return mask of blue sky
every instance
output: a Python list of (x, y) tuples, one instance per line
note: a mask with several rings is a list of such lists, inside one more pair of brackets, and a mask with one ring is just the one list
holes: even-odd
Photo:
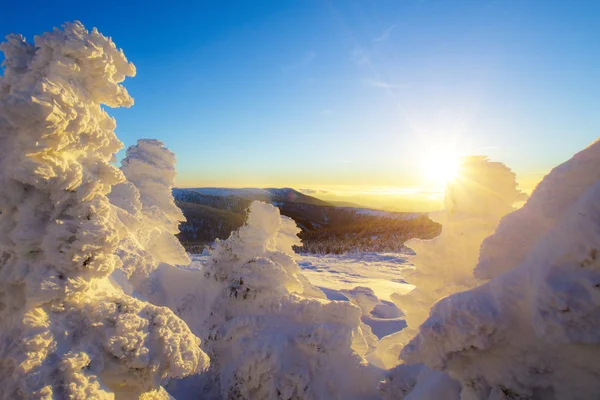
[(414, 188), (423, 182), (422, 161), (441, 150), (465, 154), (485, 154), (515, 169), (523, 186), (530, 186), (551, 168), (599, 137), (600, 128), (600, 2), (579, 0), (567, 1), (412, 1), (284, 1), (276, 1), (120, 2), (8, 2), (0, 15), (0, 33), (20, 32), (29, 38), (75, 18), (111, 37), (137, 67), (138, 75), (124, 83), (137, 102), (133, 108), (110, 111), (117, 120), (117, 135), (128, 146), (145, 137), (162, 139), (177, 155), (180, 186), (286, 186), (320, 188)]

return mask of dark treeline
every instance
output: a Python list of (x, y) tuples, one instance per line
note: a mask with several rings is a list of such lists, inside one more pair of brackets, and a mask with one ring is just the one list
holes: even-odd
[(226, 239), (232, 231), (239, 229), (245, 223), (245, 214), (232, 212), (192, 203), (176, 201), (177, 206), (181, 208), (187, 220), (180, 225), (180, 232), (177, 236), (184, 247), (191, 253), (201, 253), (204, 248), (217, 239)]
[[(366, 252), (399, 252), (405, 250), (404, 244), (408, 239), (415, 238), (426, 239), (436, 237), (441, 231), (441, 226), (422, 214), (374, 212), (365, 212), (354, 208), (338, 207), (327, 205), (301, 203), (296, 201), (288, 201), (279, 197), (273, 204), (279, 207), (281, 214), (293, 218), (302, 230), (299, 235), (303, 242), (303, 246), (295, 248), (295, 251), (316, 254), (338, 254), (357, 251)], [(175, 189), (174, 193), (177, 205), (182, 209), (187, 221), (181, 224), (178, 237), (188, 252), (198, 253), (217, 239), (226, 239), (230, 233), (243, 225), (246, 217), (246, 211), (252, 200), (231, 195), (227, 196), (207, 195), (184, 189)]]
[(302, 231), (299, 235), (303, 243), (302, 247), (298, 247), (295, 251), (316, 254), (339, 254), (356, 251), (367, 252), (398, 252), (406, 250), (404, 244), (410, 238), (428, 239), (438, 236), (441, 231), (441, 225), (431, 220), (426, 216), (419, 216), (415, 218), (405, 220), (371, 216), (358, 216), (356, 220), (343, 225), (325, 227), (311, 231)]

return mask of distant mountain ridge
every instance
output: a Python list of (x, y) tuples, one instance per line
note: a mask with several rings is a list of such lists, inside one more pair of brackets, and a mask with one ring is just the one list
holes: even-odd
[(207, 187), (205, 188), (197, 188), (175, 189), (180, 190), (191, 191), (205, 195), (225, 197), (233, 196), (254, 201), (255, 200), (271, 203), (281, 201), (326, 206), (330, 206), (333, 204), (302, 193), (292, 188), (227, 188)]
[(195, 251), (217, 239), (226, 239), (233, 230), (243, 225), (247, 209), (251, 202), (257, 200), (269, 203), (279, 208), (282, 215), (292, 218), (302, 230), (300, 236), (303, 241), (303, 247), (299, 251), (315, 253), (338, 253), (357, 250), (364, 251), (399, 251), (404, 249), (403, 242), (412, 237), (424, 238), (435, 237), (442, 227), (432, 221), (424, 213), (408, 213), (394, 212), (357, 207), (341, 207), (305, 194), (291, 188), (246, 188), (238, 189), (209, 187), (211, 188), (173, 188), (173, 194), (177, 204), (182, 210), (187, 219), (180, 227), (179, 239), (188, 250)]

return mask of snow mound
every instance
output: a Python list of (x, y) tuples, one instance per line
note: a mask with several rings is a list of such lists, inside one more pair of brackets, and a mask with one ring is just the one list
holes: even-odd
[(199, 340), (171, 311), (128, 296), (108, 279), (111, 272), (122, 265), (115, 253), (125, 233), (107, 196), (113, 186), (125, 181), (123, 173), (109, 163), (122, 145), (114, 134), (115, 122), (101, 107), (131, 106), (134, 102), (120, 82), (135, 74), (135, 69), (111, 40), (95, 30), (88, 32), (79, 21), (36, 37), (34, 44), (27, 43), (21, 35), (9, 35), (0, 48), (5, 54), (4, 75), (0, 77), (0, 291), (0, 383), (2, 398), (113, 398), (116, 392), (139, 396), (145, 393), (162, 394), (160, 386), (164, 379), (189, 375), (207, 367), (208, 359), (198, 346)]
[[(367, 287), (356, 287), (350, 290), (341, 290), (340, 292), (352, 303), (361, 308), (362, 312), (361, 321), (371, 329), (367, 329), (363, 327), (363, 331), (370, 330), (378, 339), (388, 335), (399, 331), (406, 326), (403, 313), (392, 303), (388, 301), (380, 300), (372, 289)], [(373, 339), (372, 347), (376, 347), (376, 339)], [(372, 352), (374, 349), (368, 349)]]
[[(496, 265), (504, 265), (493, 272), (507, 270), (477, 288), (447, 297), (434, 305), (428, 320), (421, 326), (419, 334), (402, 350), (402, 358), (409, 363), (424, 363), (430, 368), (445, 372), (462, 384), (461, 398), (486, 399), (587, 399), (596, 397), (600, 389), (600, 264), (598, 253), (600, 246), (600, 202), (600, 181), (598, 177), (581, 191), (581, 182), (590, 182), (590, 176), (576, 175), (580, 181), (567, 184), (563, 174), (568, 170), (597, 175), (597, 169), (585, 170), (591, 163), (590, 152), (597, 150), (595, 144), (551, 172), (540, 185), (519, 214), (522, 218), (506, 218), (488, 243), (498, 246)], [(521, 232), (541, 232), (534, 244), (516, 245), (508, 233), (509, 228), (517, 236)], [(521, 262), (514, 266), (514, 252), (521, 252), (524, 246), (530, 248)], [(571, 188), (581, 194), (573, 201)], [(547, 210), (554, 210), (550, 225)], [(531, 230), (532, 220), (540, 224)]]

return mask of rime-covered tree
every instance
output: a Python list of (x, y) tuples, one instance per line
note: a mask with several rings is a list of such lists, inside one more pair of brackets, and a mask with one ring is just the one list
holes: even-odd
[(141, 139), (137, 144), (128, 148), (121, 168), (127, 180), (114, 186), (109, 196), (111, 203), (115, 206), (115, 210), (125, 232), (120, 241), (117, 254), (123, 263), (122, 267), (113, 273), (113, 278), (127, 290), (148, 297), (151, 289), (151, 275), (161, 263), (188, 265), (190, 260), (183, 247), (174, 235), (179, 232), (179, 222), (186, 220), (181, 211), (175, 204), (172, 192), (176, 173), (175, 168), (175, 155), (165, 147), (159, 140)]
[(408, 326), (404, 331), (405, 335), (413, 336), (421, 323), (427, 318), (431, 306), (438, 300), (450, 294), (471, 288), (480, 283), (473, 275), (473, 268), (477, 261), (482, 241), (494, 231), (502, 217), (514, 210), (513, 206), (516, 202), (524, 200), (525, 196), (517, 189), (516, 175), (502, 163), (488, 161), (485, 157), (474, 156), (461, 159), (459, 175), (447, 185), (445, 196), (445, 209), (430, 217), (442, 225), (442, 231), (439, 236), (431, 240), (412, 239), (405, 244), (417, 254), (410, 259), (415, 268), (403, 278), (417, 287), (404, 296), (398, 295), (393, 296), (394, 303), (405, 312)]
[[(382, 377), (380, 371), (367, 365), (366, 361), (352, 348), (365, 347), (360, 321), (361, 310), (347, 302), (329, 301), (304, 278), (294, 259), (293, 245), (299, 245), (298, 230), (293, 220), (281, 216), (277, 207), (255, 201), (250, 207), (246, 225), (231, 234), (227, 240), (219, 241), (198, 278), (202, 282), (196, 293), (176, 307), (190, 326), (203, 340), (204, 348), (211, 358), (210, 377), (221, 398), (258, 399), (346, 399), (371, 398), (377, 395), (376, 390), (378, 380)], [(194, 305), (199, 302), (209, 306), (200, 310)], [(185, 280), (192, 280), (192, 274), (187, 273)]]
[[(596, 142), (568, 161), (553, 169), (537, 187), (524, 207), (503, 219), (496, 232), (485, 241), (476, 270), (491, 277), (490, 281), (476, 288), (449, 296), (434, 306), (428, 319), (420, 328), (419, 334), (403, 349), (401, 356), (408, 363), (421, 363), (460, 382), (459, 392), (463, 399), (589, 399), (597, 397), (600, 389), (600, 260), (598, 253), (600, 246), (600, 206), (599, 146)], [(414, 387), (414, 392), (436, 387), (436, 383), (424, 379)]]
[(137, 145), (129, 147), (121, 168), (125, 176), (138, 190), (140, 194), (141, 210), (144, 217), (149, 223), (145, 225), (149, 249), (158, 260), (172, 264), (187, 264), (191, 261), (174, 235), (179, 233), (179, 224), (186, 219), (181, 210), (176, 206), (172, 193), (176, 174), (175, 165), (175, 155), (165, 147), (163, 143), (156, 140), (144, 139), (138, 141)]
[(585, 149), (574, 155), (571, 159), (556, 167), (543, 179), (535, 189), (534, 194), (528, 201), (526, 206), (503, 218), (494, 234), (483, 241), (479, 258), (474, 274), (481, 279), (490, 279), (511, 269), (522, 262), (529, 253), (532, 247), (540, 238), (544, 234), (556, 224), (564, 214), (566, 210), (576, 202), (593, 183), (600, 179), (600, 140), (597, 140)]
[(399, 333), (385, 339), (379, 346), (378, 353), (389, 368), (398, 363), (399, 350), (417, 333), (419, 325), (427, 318), (430, 308), (436, 301), (453, 293), (475, 287), (479, 282), (472, 274), (482, 240), (492, 233), (503, 216), (514, 210), (513, 204), (524, 199), (524, 195), (518, 190), (514, 173), (502, 163), (488, 161), (487, 157), (477, 156), (461, 158), (460, 171), (457, 177), (448, 183), (445, 194), (445, 210), (429, 215), (433, 220), (442, 224), (442, 230), (439, 236), (431, 240), (412, 239), (405, 244), (415, 251), (416, 255), (410, 258), (415, 267), (402, 277), (416, 288), (404, 295), (394, 294), (391, 299), (406, 315), (407, 327)]
[(102, 108), (103, 104), (110, 107), (129, 106), (134, 102), (120, 82), (135, 74), (135, 69), (112, 41), (95, 30), (88, 32), (79, 21), (34, 38), (34, 44), (27, 43), (20, 35), (11, 35), (0, 46), (5, 55), (4, 74), (0, 79), (0, 341), (0, 397), (8, 399), (31, 398), (53, 399), (125, 398), (151, 395), (158, 398), (167, 396), (160, 386), (165, 378), (185, 376), (206, 367), (208, 360), (199, 347), (199, 341), (182, 321), (166, 308), (154, 306), (126, 295), (106, 278), (122, 263), (114, 254), (124, 234), (123, 227), (107, 197), (113, 186), (124, 181), (123, 173), (109, 163), (121, 146), (114, 133), (115, 122)]
[[(486, 157), (474, 156), (462, 158), (458, 176), (447, 184), (445, 196), (445, 210), (429, 216), (434, 220), (442, 224), (442, 233), (436, 238), (428, 241), (415, 239), (406, 244), (417, 253), (411, 260), (415, 268), (405, 277), (408, 282), (415, 285), (415, 289), (404, 295), (395, 294), (391, 298), (397, 306), (405, 312), (407, 324), (405, 329), (381, 340), (376, 353), (389, 368), (401, 362), (399, 355), (404, 346), (416, 335), (421, 324), (426, 320), (433, 305), (446, 296), (475, 287), (482, 282), (473, 276), (473, 268), (477, 261), (481, 242), (494, 231), (502, 217), (514, 210), (513, 205), (526, 197), (517, 189), (515, 174), (503, 164), (488, 161)], [(381, 386), (385, 399), (395, 399), (406, 394), (421, 381), (436, 382), (432, 391), (413, 392), (412, 398), (438, 398), (442, 395), (449, 400), (458, 392), (459, 384), (448, 376), (421, 365), (408, 365), (400, 364), (388, 372), (386, 380)], [(441, 388), (439, 393), (435, 388)]]

